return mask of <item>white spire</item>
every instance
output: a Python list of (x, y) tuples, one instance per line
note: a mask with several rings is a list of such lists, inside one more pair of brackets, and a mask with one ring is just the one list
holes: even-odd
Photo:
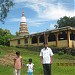
[(24, 16), (24, 10), (22, 10), (22, 16)]
[(20, 22), (22, 23), (26, 23), (26, 17), (24, 15), (24, 10), (22, 10), (22, 16)]

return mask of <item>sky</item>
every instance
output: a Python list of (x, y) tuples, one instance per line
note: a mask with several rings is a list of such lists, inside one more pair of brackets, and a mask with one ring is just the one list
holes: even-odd
[(9, 11), (7, 18), (4, 20), (5, 22), (3, 25), (0, 21), (0, 28), (5, 29), (11, 30), (10, 31), (14, 36), (16, 32), (19, 32), (20, 24), (20, 20), (22, 16), (22, 10), (24, 10), (25, 15), (27, 22), (28, 30), (30, 34), (35, 33), (36, 33), (48, 30), (52, 30), (54, 29), (54, 25), (57, 25), (57, 20), (61, 18), (62, 17), (66, 16), (71, 17), (75, 16), (75, 0), (13, 0), (15, 4), (10, 10), (10, 13)]

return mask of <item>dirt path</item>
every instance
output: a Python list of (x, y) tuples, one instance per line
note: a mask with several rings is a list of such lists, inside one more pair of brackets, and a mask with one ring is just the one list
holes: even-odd
[(3, 56), (5, 57), (0, 58), (0, 64), (5, 65), (12, 65), (13, 64), (13, 60), (15, 56), (15, 54), (13, 53), (8, 53), (10, 54)]

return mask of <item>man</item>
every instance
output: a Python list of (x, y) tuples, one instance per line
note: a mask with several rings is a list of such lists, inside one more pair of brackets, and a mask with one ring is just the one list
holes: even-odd
[(48, 47), (48, 43), (44, 43), (44, 47), (45, 48), (41, 49), (40, 56), (40, 63), (43, 64), (44, 74), (45, 75), (51, 75), (51, 70), (52, 58), (53, 54), (52, 50)]

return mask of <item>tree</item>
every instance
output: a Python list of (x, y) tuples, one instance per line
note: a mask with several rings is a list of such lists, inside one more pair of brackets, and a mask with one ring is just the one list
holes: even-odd
[(16, 36), (19, 36), (21, 34), (18, 32), (16, 32)]
[(58, 27), (58, 28), (68, 26), (74, 27), (75, 25), (75, 17), (71, 17), (63, 16), (65, 17), (61, 18), (57, 21)]
[(0, 45), (4, 45), (9, 46), (10, 44), (9, 39), (13, 38), (14, 36), (9, 32), (11, 31), (4, 29), (6, 30), (4, 30), (0, 28)]
[(7, 16), (7, 14), (12, 6), (14, 5), (13, 0), (0, 0), (0, 20), (3, 24), (4, 22), (4, 20)]
[(54, 25), (55, 29), (59, 28), (58, 27), (58, 25)]

